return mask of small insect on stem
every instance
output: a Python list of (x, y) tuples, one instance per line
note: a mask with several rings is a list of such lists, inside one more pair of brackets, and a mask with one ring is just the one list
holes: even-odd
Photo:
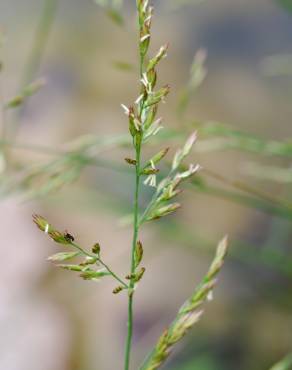
[(74, 242), (75, 238), (69, 233), (68, 233), (66, 229), (64, 233), (64, 238), (69, 242)]

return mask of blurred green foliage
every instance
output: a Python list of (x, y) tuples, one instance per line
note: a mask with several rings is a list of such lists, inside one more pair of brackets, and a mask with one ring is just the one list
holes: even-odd
[(278, 4), (280, 5), (286, 10), (290, 12), (292, 12), (292, 1), (290, 0), (277, 0)]

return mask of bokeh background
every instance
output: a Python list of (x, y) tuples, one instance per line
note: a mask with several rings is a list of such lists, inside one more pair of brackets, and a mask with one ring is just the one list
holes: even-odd
[[(162, 331), (205, 273), (218, 241), (227, 233), (230, 239), (230, 252), (211, 303), (207, 305), (204, 317), (172, 355), (165, 368), (172, 370), (250, 370), (267, 369), (292, 350), (292, 227), (291, 189), (292, 45), (292, 3), (288, 0), (236, 0), (198, 1), (154, 0), (155, 12), (152, 35), (152, 53), (166, 42), (170, 43), (168, 57), (160, 66), (159, 83), (170, 83), (171, 93), (161, 111), (168, 134), (155, 146), (149, 146), (144, 153), (150, 154), (168, 142), (172, 149), (169, 159), (191, 130), (198, 129), (199, 138), (190, 160), (205, 167), (198, 179), (181, 194), (182, 209), (175, 215), (145, 227), (142, 232), (147, 271), (136, 294), (133, 369), (137, 368)], [(101, 242), (104, 258), (121, 274), (127, 274), (132, 231), (126, 220), (132, 206), (133, 176), (127, 172), (123, 158), (132, 154), (128, 145), (100, 145), (103, 137), (117, 137), (127, 132), (127, 123), (120, 106), (136, 100), (138, 89), (135, 1), (99, 5), (90, 0), (2, 0), (0, 4), (1, 56), (1, 104), (20, 93), (26, 85), (41, 77), (47, 81), (40, 91), (20, 106), (2, 114), (0, 228), (1, 232), (0, 305), (0, 368), (7, 370), (101, 370), (122, 369), (127, 312), (125, 295), (114, 296), (111, 292), (115, 285), (109, 278), (97, 283), (83, 281), (75, 274), (57, 269), (46, 261), (46, 257), (60, 249), (37, 230), (31, 220), (32, 213), (40, 213), (61, 230), (68, 229), (82, 245), (90, 247), (97, 241)], [(190, 70), (195, 53), (202, 48), (207, 50), (207, 76), (197, 89), (190, 87)], [(73, 160), (66, 155), (71, 148), (85, 151), (101, 162), (89, 166), (78, 157)], [(145, 205), (152, 191), (144, 187), (141, 204)]]

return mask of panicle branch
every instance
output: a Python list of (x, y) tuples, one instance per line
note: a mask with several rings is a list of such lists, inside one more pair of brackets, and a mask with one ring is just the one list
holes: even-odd
[[(122, 286), (121, 290), (129, 288), (127, 284), (113, 272), (109, 266), (105, 264), (101, 257), (101, 248), (99, 243), (95, 243), (89, 252), (84, 249), (75, 242), (75, 238), (68, 231), (61, 232), (56, 229), (42, 216), (35, 214), (33, 216), (33, 221), (41, 231), (49, 235), (50, 238), (57, 243), (68, 247), (72, 247), (76, 251), (70, 251), (60, 252), (48, 257), (48, 260), (52, 262), (57, 263), (56, 266), (66, 270), (80, 272), (79, 276), (85, 280), (95, 281), (105, 276), (112, 276)], [(64, 264), (63, 262), (71, 261), (77, 257), (81, 257), (82, 258), (81, 262), (74, 264)], [(98, 267), (94, 269), (93, 266), (97, 266)]]
[(212, 292), (216, 282), (216, 277), (223, 265), (227, 250), (227, 236), (218, 245), (215, 257), (206, 275), (198, 286), (193, 294), (184, 304), (180, 309), (176, 317), (169, 327), (162, 334), (153, 350), (140, 368), (139, 370), (154, 370), (160, 367), (170, 354), (174, 345), (184, 337), (187, 333), (200, 319), (203, 313), (202, 305), (208, 300), (212, 299)]

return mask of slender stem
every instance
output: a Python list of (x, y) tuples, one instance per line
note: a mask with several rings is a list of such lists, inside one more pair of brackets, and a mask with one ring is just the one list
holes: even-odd
[(85, 250), (80, 246), (77, 244), (73, 242), (72, 242), (69, 244), (75, 248), (80, 251), (80, 252), (88, 257), (96, 257)]
[[(112, 276), (115, 279), (120, 283), (124, 286), (122, 287), (128, 288), (128, 285), (116, 274), (111, 270), (107, 264), (103, 262), (99, 256), (97, 260), (97, 261), (101, 263)], [(77, 244), (73, 242), (70, 243), (70, 244), (84, 255), (91, 258), (96, 258), (96, 256), (95, 255), (90, 253), (85, 250), (80, 246)]]
[(153, 196), (150, 202), (146, 208), (145, 209), (142, 215), (139, 220), (139, 225), (143, 224), (143, 223), (146, 219), (146, 218), (155, 202), (160, 194), (161, 193), (157, 191)]
[[(125, 355), (124, 370), (129, 370), (130, 364), (131, 349), (132, 345), (133, 327), (133, 303), (135, 283), (134, 276), (136, 267), (135, 264), (135, 251), (137, 243), (138, 238), (139, 226), (139, 196), (141, 164), (141, 147), (143, 140), (143, 135), (141, 131), (140, 135), (141, 135), (139, 139), (133, 137), (133, 144), (135, 148), (136, 152), (135, 161), (136, 159), (135, 174), (135, 190), (133, 212), (134, 216), (133, 229), (133, 236), (131, 254), (131, 267), (130, 269), (132, 278), (131, 278), (128, 291), (128, 312), (127, 333), (126, 346), (125, 351)], [(143, 76), (143, 72), (144, 60), (145, 54), (142, 53), (140, 48), (139, 59), (139, 68), (140, 78), (144, 77)], [(144, 100), (143, 98), (139, 105), (138, 113), (141, 120), (143, 112), (144, 106)], [(142, 25), (141, 22), (140, 17), (138, 17), (139, 21), (139, 29), (141, 30)]]
[(127, 289), (128, 289), (128, 286), (122, 279), (118, 277), (118, 275), (113, 272), (106, 263), (104, 263), (99, 257), (98, 260), (106, 269), (113, 277)]
[[(131, 255), (131, 275), (135, 274), (135, 250), (137, 242), (138, 237), (139, 225), (139, 219), (138, 215), (139, 211), (139, 198), (140, 176), (140, 168), (141, 148), (141, 144), (136, 145), (136, 162), (135, 189), (134, 208), (133, 213), (134, 211), (134, 225), (132, 246)], [(132, 280), (131, 278), (129, 287), (128, 308), (128, 317), (127, 330), (128, 328), (125, 355), (125, 361), (124, 370), (129, 370), (131, 349), (132, 342), (133, 328), (133, 303), (134, 287), (135, 283), (133, 278)]]

